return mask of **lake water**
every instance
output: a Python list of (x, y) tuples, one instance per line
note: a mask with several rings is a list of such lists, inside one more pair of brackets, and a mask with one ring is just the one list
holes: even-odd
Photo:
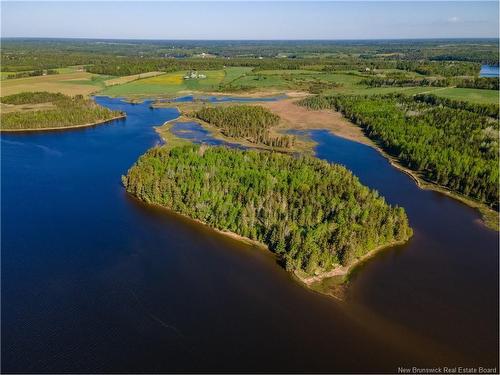
[(500, 71), (499, 66), (483, 65), (482, 66), (480, 72), (480, 77), (499, 77), (500, 75)]
[(379, 371), (395, 372), (399, 366), (498, 366), (498, 236), (479, 223), (477, 212), (438, 193), (419, 190), (410, 178), (394, 169), (372, 148), (333, 136), (325, 131), (314, 131), (310, 134), (318, 143), (317, 156), (346, 165), (366, 184), (379, 190), (390, 203), (404, 205), (416, 234), (408, 244), (381, 252), (358, 269), (352, 278), (345, 303), (316, 293), (301, 286), (279, 267), (270, 253), (233, 240), (162, 209), (140, 203), (126, 194), (119, 179), (143, 152), (160, 141), (153, 127), (177, 116), (175, 109), (151, 109), (149, 103), (131, 104), (98, 96), (95, 101), (109, 108), (127, 112), (127, 118), (96, 127), (55, 132), (1, 135), (2, 176), (2, 372), (49, 372), (302, 371), (312, 372)]
[(201, 96), (187, 95), (185, 96), (179, 97), (172, 99), (160, 99), (159, 102), (173, 102), (180, 103), (184, 102), (201, 101), (205, 101), (215, 103), (223, 103), (227, 102), (238, 103), (243, 103), (266, 102), (272, 102), (280, 100), (287, 98), (287, 95), (282, 95), (266, 97), (242, 97), (220, 96)]
[(194, 143), (200, 144), (202, 143), (208, 145), (216, 146), (223, 145), (235, 148), (245, 149), (247, 147), (234, 143), (227, 142), (219, 139), (214, 138), (211, 133), (202, 127), (199, 123), (195, 122), (174, 122), (169, 131), (178, 137), (189, 140)]

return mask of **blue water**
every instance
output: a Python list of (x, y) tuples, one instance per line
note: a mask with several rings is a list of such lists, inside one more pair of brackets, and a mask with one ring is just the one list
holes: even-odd
[(344, 165), (360, 178), (362, 183), (377, 190), (390, 204), (404, 206), (415, 234), (408, 244), (378, 255), (357, 270), (350, 291), (354, 300), (361, 300), (385, 317), (422, 333), (432, 328), (428, 335), (437, 341), (452, 343), (461, 348), (464, 361), (467, 356), (479, 357), (491, 353), (490, 360), (498, 359), (497, 347), (498, 339), (498, 306), (499, 248), (498, 233), (488, 229), (480, 223), (478, 212), (440, 193), (420, 189), (409, 176), (390, 166), (387, 160), (373, 148), (334, 136), (324, 130), (310, 131), (310, 135), (318, 144), (316, 151), (318, 157)]
[(203, 128), (199, 123), (195, 122), (174, 122), (170, 129), (171, 132), (178, 137), (189, 140), (194, 143), (201, 144), (216, 146), (224, 145), (228, 147), (241, 149), (245, 149), (247, 147), (234, 143), (228, 142), (218, 139), (214, 138), (209, 131)]
[[(169, 372), (192, 371), (309, 372), (396, 371), (400, 365), (470, 365), (495, 366), (498, 362), (498, 236), (477, 222), (477, 212), (441, 194), (419, 190), (410, 178), (391, 167), (374, 149), (333, 136), (325, 131), (312, 132), (319, 157), (347, 165), (366, 184), (379, 190), (390, 203), (404, 205), (416, 234), (408, 244), (380, 253), (354, 274), (345, 303), (312, 292), (293, 281), (268, 252), (240, 243), (161, 209), (138, 202), (126, 194), (119, 179), (144, 151), (160, 142), (153, 127), (178, 116), (176, 109), (151, 109), (149, 100), (138, 105), (103, 97), (95, 97), (100, 105), (127, 112), (127, 118), (95, 127), (64, 131), (1, 135), (2, 228), (2, 372)], [(210, 135), (193, 125), (185, 125), (194, 139), (210, 140)]]
[(218, 96), (200, 96), (188, 95), (186, 96), (179, 97), (172, 99), (160, 99), (159, 102), (171, 102), (178, 103), (198, 101), (204, 101), (212, 103), (219, 103), (232, 102), (236, 103), (240, 102), (244, 103), (265, 102), (272, 102), (285, 99), (288, 97), (286, 95), (282, 95), (270, 97), (240, 97)]
[(480, 73), (480, 77), (490, 77), (494, 78), (496, 77), (500, 77), (500, 68), (497, 64), (497, 66), (486, 65), (482, 65), (481, 68)]

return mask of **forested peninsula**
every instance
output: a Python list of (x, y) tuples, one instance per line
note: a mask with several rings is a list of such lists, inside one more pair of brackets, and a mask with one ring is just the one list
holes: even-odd
[(206, 106), (194, 112), (191, 116), (208, 123), (218, 128), (224, 136), (243, 139), (252, 143), (258, 144), (262, 144), (273, 147), (280, 147), (287, 148), (293, 146), (295, 139), (293, 136), (285, 135), (272, 135), (269, 130), (278, 124), (280, 120), (278, 116), (267, 109), (260, 106), (244, 105), (232, 105), (228, 106), (222, 106), (210, 107)]
[(213, 147), (188, 145), (174, 148), (163, 146), (153, 148), (143, 155), (122, 179), (127, 191), (143, 201), (165, 207), (222, 231), (231, 232), (265, 244), (273, 252), (288, 271), (293, 272), (304, 280), (313, 275), (321, 275), (338, 268), (346, 269), (374, 249), (405, 241), (413, 235), (404, 208), (389, 206), (377, 192), (362, 185), (354, 175), (344, 167), (308, 156), (294, 157), (286, 154), (251, 150), (244, 151), (225, 147)]
[(475, 104), (439, 98), (432, 95), (423, 94), (412, 97), (399, 94), (390, 94), (382, 96), (317, 96), (304, 99), (299, 103), (312, 109), (332, 108), (343, 113), (345, 117), (364, 128), (367, 135), (379, 144), (384, 151), (396, 157), (403, 166), (418, 173), (424, 179), (466, 196), (497, 210), (499, 197), (498, 184), (499, 180), (498, 161), (498, 106)]
[(0, 99), (2, 104), (2, 110), (0, 120), (1, 125), (0, 130), (7, 131), (47, 130), (89, 126), (105, 122), (126, 116), (121, 111), (113, 111), (98, 105), (91, 99), (78, 95), (71, 97), (60, 93), (38, 92), (26, 92), (3, 97)]

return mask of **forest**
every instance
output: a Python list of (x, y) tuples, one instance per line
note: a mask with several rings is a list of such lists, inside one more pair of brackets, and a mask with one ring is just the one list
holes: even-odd
[(262, 151), (244, 151), (222, 147), (188, 145), (171, 149), (163, 146), (153, 148), (140, 158), (122, 179), (127, 191), (147, 203), (154, 203), (201, 221), (220, 230), (230, 231), (265, 244), (274, 252), (288, 271), (302, 270), (308, 274), (330, 270), (338, 265), (350, 265), (357, 259), (376, 247), (407, 240), (412, 234), (404, 208), (389, 206), (377, 192), (362, 185), (354, 175), (344, 167), (308, 156), (295, 157), (278, 153)]
[[(314, 67), (328, 71), (348, 70), (363, 71), (377, 69), (398, 69), (428, 76), (435, 75), (444, 77), (463, 76), (478, 76), (480, 64), (499, 64), (498, 40), (485, 39), (465, 40), (336, 41), (241, 41), (235, 44), (228, 41), (144, 41), (104, 40), (14, 39), (3, 38), (1, 51), (2, 71), (11, 72), (38, 71), (78, 65), (84, 65), (89, 72), (117, 76), (123, 76), (154, 71), (197, 70), (221, 69), (225, 66), (249, 66), (258, 69), (298, 69)], [(200, 53), (208, 53), (212, 58), (200, 58)]]
[(362, 127), (367, 135), (374, 140), (388, 153), (397, 157), (403, 165), (418, 172), (426, 179), (484, 203), (497, 209), (499, 196), (498, 187), (499, 180), (498, 159), (498, 137), (499, 125), (497, 120), (481, 115), (484, 106), (468, 104), (422, 95), (415, 97), (393, 94), (382, 96), (335, 96), (325, 97), (317, 96), (304, 99), (300, 104), (312, 109), (333, 108), (339, 111), (352, 122)]
[(30, 104), (34, 105), (46, 103), (53, 105), (48, 108), (34, 108), (30, 110), (21, 110), (9, 112), (3, 111), (0, 116), (1, 130), (20, 130), (24, 129), (28, 130), (50, 128), (61, 128), (103, 122), (119, 116), (124, 116), (120, 111), (113, 111), (98, 105), (91, 99), (78, 95), (74, 97), (70, 97), (59, 93), (37, 92), (15, 94), (0, 98), (2, 104), (17, 105)]
[(388, 87), (392, 86), (401, 87), (430, 86), (428, 87), (444, 87), (453, 86), (461, 88), (470, 88), (494, 90), (500, 90), (499, 78), (473, 77), (475, 78), (413, 78), (377, 77), (375, 78), (367, 78), (362, 80), (361, 83), (371, 87)]
[(467, 101), (455, 100), (437, 96), (430, 94), (418, 94), (412, 97), (414, 101), (426, 103), (435, 106), (443, 106), (451, 108), (464, 110), (475, 113), (482, 116), (487, 116), (498, 119), (500, 115), (500, 109), (498, 104), (484, 104), (472, 103)]
[(294, 143), (294, 137), (286, 135), (280, 136), (272, 136), (269, 131), (271, 127), (278, 125), (281, 118), (262, 106), (244, 105), (231, 105), (229, 106), (204, 107), (199, 110), (194, 112), (192, 116), (208, 123), (218, 128), (224, 136), (236, 138), (243, 138), (253, 143), (259, 143), (274, 147), (291, 147)]

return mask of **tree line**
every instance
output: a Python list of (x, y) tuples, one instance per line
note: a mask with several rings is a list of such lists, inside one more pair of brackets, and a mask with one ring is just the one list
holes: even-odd
[(39, 70), (27, 71), (19, 72), (10, 74), (6, 76), (6, 79), (13, 79), (31, 77), (46, 75), (51, 75), (58, 74), (60, 73), (56, 70), (52, 69), (47, 69), (43, 70), (41, 69), (37, 69)]
[(479, 105), (474, 112), (462, 107), (459, 102), (435, 100), (428, 96), (419, 96), (415, 98), (402, 95), (392, 95), (366, 97), (360, 96), (338, 96), (305, 98), (300, 104), (312, 109), (333, 108), (343, 113), (345, 117), (364, 128), (367, 135), (379, 143), (382, 148), (399, 159), (402, 164), (411, 169), (417, 171), (426, 179), (497, 208), (499, 196), (498, 185), (499, 181), (498, 158), (499, 123), (495, 120), (480, 114)]
[(204, 107), (191, 115), (216, 127), (226, 136), (236, 138), (243, 138), (253, 143), (259, 143), (274, 147), (289, 147), (293, 146), (295, 138), (287, 135), (281, 136), (272, 136), (269, 131), (271, 127), (278, 125), (281, 118), (262, 106), (242, 105), (232, 105), (228, 106)]
[(493, 77), (455, 78), (412, 78), (378, 77), (374, 77), (372, 78), (367, 78), (360, 81), (360, 83), (370, 87), (388, 87), (392, 86), (401, 87), (427, 86), (432, 87), (444, 87), (455, 86), (461, 88), (473, 88), (477, 89), (500, 90), (500, 82), (499, 78)]
[(398, 61), (396, 65), (396, 69), (411, 71), (424, 75), (431, 76), (455, 77), (458, 76), (478, 76), (481, 67), (480, 63), (461, 61), (417, 61), (405, 60), (407, 61)]
[(465, 101), (456, 100), (443, 97), (439, 97), (435, 95), (431, 94), (418, 94), (413, 97), (415, 101), (429, 104), (433, 106), (443, 106), (451, 108), (464, 110), (475, 113), (481, 116), (487, 116), (498, 119), (500, 116), (500, 109), (498, 104), (482, 104)]
[(232, 232), (263, 243), (275, 252), (289, 271), (301, 270), (309, 274), (329, 270), (338, 265), (348, 265), (375, 247), (408, 239), (412, 233), (404, 208), (389, 206), (377, 192), (362, 185), (354, 175), (344, 167), (308, 156), (294, 157), (278, 153), (262, 151), (244, 151), (222, 147), (212, 147), (189, 145), (170, 149), (163, 147), (155, 147), (142, 156), (122, 179), (127, 191), (147, 203), (154, 203), (202, 221), (215, 228)]

